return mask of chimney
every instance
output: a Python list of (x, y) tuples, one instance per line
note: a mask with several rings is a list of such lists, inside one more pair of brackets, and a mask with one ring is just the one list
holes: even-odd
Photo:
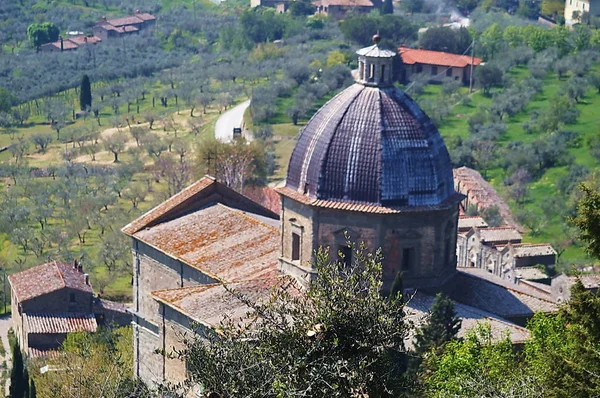
[(60, 44), (61, 52), (65, 51), (64, 50), (64, 42), (62, 36), (59, 36)]
[(87, 274), (82, 275), (84, 276), (86, 285), (90, 286), (88, 285), (90, 285), (89, 280), (89, 274), (85, 273)]

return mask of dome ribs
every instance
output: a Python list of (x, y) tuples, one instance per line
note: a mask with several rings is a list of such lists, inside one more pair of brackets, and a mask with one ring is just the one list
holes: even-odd
[(398, 208), (430, 206), (439, 206), (455, 195), (450, 158), (442, 138), (433, 123), (410, 97), (395, 87), (369, 87), (356, 83), (334, 98), (318, 111), (302, 132), (291, 159), (286, 186), (314, 199), (344, 203), (350, 205), (359, 203), (375, 206)]

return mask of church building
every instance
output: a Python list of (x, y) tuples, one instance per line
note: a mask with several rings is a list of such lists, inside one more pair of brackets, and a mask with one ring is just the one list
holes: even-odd
[(464, 196), (455, 191), (451, 161), (444, 142), (433, 123), (410, 97), (392, 84), (392, 63), (395, 52), (379, 48), (379, 36), (374, 36), (374, 45), (358, 50), (359, 64), (355, 83), (333, 98), (316, 113), (301, 132), (290, 160), (285, 186), (278, 189), (282, 201), (278, 215), (210, 177), (203, 178), (123, 228), (123, 232), (131, 236), (134, 261), (134, 373), (149, 384), (183, 381), (186, 376), (186, 364), (169, 353), (184, 347), (183, 338), (203, 329), (217, 327), (222, 319), (242, 315), (249, 309), (224, 289), (225, 283), (255, 301), (267, 296), (280, 282), (283, 275), (291, 275), (305, 285), (316, 275), (312, 265), (315, 249), (328, 246), (332, 257), (344, 253), (342, 261), (351, 261), (351, 251), (347, 244), (347, 235), (353, 242), (364, 242), (371, 251), (382, 247), (384, 290), (388, 290), (399, 273), (403, 275), (404, 286), (412, 297), (407, 306), (407, 316), (417, 321), (425, 316), (436, 292), (444, 291), (455, 301), (457, 314), (462, 318), (462, 334), (480, 322), (487, 322), (498, 339), (508, 331), (514, 343), (521, 343), (529, 337), (523, 323), (537, 311), (554, 312), (556, 305), (549, 293), (505, 282), (477, 269), (458, 269), (456, 252), (460, 203)]

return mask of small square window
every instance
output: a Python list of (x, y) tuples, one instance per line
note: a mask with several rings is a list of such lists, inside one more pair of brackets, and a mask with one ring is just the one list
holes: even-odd
[(452, 68), (448, 68), (446, 71), (446, 75), (447, 77), (451, 77), (452, 75)]
[(438, 70), (437, 66), (432, 66), (431, 69), (431, 75), (436, 75), (438, 74)]
[(415, 248), (413, 247), (409, 247), (407, 248), (403, 248), (402, 253), (402, 270), (409, 270), (412, 268), (414, 260), (415, 260)]

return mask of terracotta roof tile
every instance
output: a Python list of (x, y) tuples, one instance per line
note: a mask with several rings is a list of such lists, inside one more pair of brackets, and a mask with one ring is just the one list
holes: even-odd
[(547, 243), (541, 244), (513, 244), (514, 254), (515, 257), (529, 257), (549, 255), (556, 255), (556, 252), (551, 245)]
[(391, 207), (383, 206), (379, 206), (367, 203), (353, 202), (348, 202), (329, 200), (313, 199), (294, 190), (287, 187), (282, 187), (274, 189), (279, 193), (284, 196), (304, 204), (316, 207), (331, 209), (335, 209), (353, 211), (377, 214), (394, 214), (408, 212), (430, 211), (441, 207), (452, 206), (459, 202), (463, 199), (463, 195), (456, 193), (450, 197), (443, 203), (439, 205), (405, 206)]
[[(461, 55), (443, 52), (419, 49), (414, 49), (406, 47), (399, 47), (399, 53), (404, 64), (411, 65), (416, 63), (450, 67), (464, 67), (470, 65), (472, 61), (471, 56), (465, 55)], [(484, 60), (475, 57), (472, 65), (478, 65)]]
[(11, 286), (18, 300), (23, 301), (36, 297), (47, 294), (66, 287), (83, 291), (93, 293), (92, 287), (86, 283), (84, 274), (71, 266), (67, 264), (54, 261), (49, 263), (45, 264), (16, 273), (8, 277)]
[(214, 203), (199, 210), (136, 232), (133, 236), (143, 242), (172, 257), (176, 258), (214, 278), (226, 281), (232, 281), (265, 277), (278, 273), (277, 268), (280, 243), (280, 235), (279, 228), (261, 221), (261, 216), (234, 209), (219, 203)]
[[(155, 299), (173, 308), (194, 320), (210, 327), (217, 327), (224, 318), (241, 318), (250, 311), (249, 307), (233, 295), (221, 284), (210, 284), (151, 292)], [(290, 279), (286, 277), (273, 276), (268, 278), (251, 280), (228, 284), (229, 288), (253, 302), (268, 298), (274, 288)]]
[(101, 39), (95, 36), (89, 36), (82, 35), (78, 36), (71, 37), (68, 39), (78, 45), (91, 44), (95, 44), (102, 41)]
[(464, 216), (460, 215), (458, 222), (458, 230), (469, 230), (474, 227), (483, 228), (487, 227), (488, 225), (482, 217), (478, 216)]
[(215, 179), (211, 177), (206, 176), (168, 199), (129, 224), (125, 226), (122, 230), (126, 234), (131, 235), (143, 228), (149, 225), (164, 215), (178, 206), (191, 199), (201, 191), (216, 183)]
[[(455, 310), (457, 315), (462, 321), (458, 336), (463, 338), (467, 332), (479, 324), (486, 323), (490, 325), (493, 339), (497, 341), (505, 337), (505, 333), (509, 331), (511, 341), (516, 344), (525, 342), (529, 337), (529, 333), (526, 329), (515, 324), (501, 317), (477, 308), (456, 302), (455, 303)], [(406, 306), (407, 317), (418, 325), (424, 322), (428, 313), (429, 313), (434, 300), (432, 296), (417, 292), (408, 302)], [(411, 340), (410, 345), (413, 345)]]
[(482, 242), (490, 243), (503, 242), (507, 241), (517, 243), (521, 241), (522, 237), (516, 229), (512, 227), (494, 227), (492, 228), (485, 228), (477, 229), (480, 238)]
[(121, 18), (110, 19), (106, 21), (109, 24), (115, 27), (119, 27), (131, 25), (140, 24), (144, 22), (144, 20), (140, 18), (136, 15), (132, 15), (132, 16), (121, 17)]
[(94, 314), (72, 313), (23, 313), (23, 321), (26, 326), (27, 333), (34, 334), (41, 334), (68, 333), (80, 331), (95, 332), (97, 328), (97, 324)]

